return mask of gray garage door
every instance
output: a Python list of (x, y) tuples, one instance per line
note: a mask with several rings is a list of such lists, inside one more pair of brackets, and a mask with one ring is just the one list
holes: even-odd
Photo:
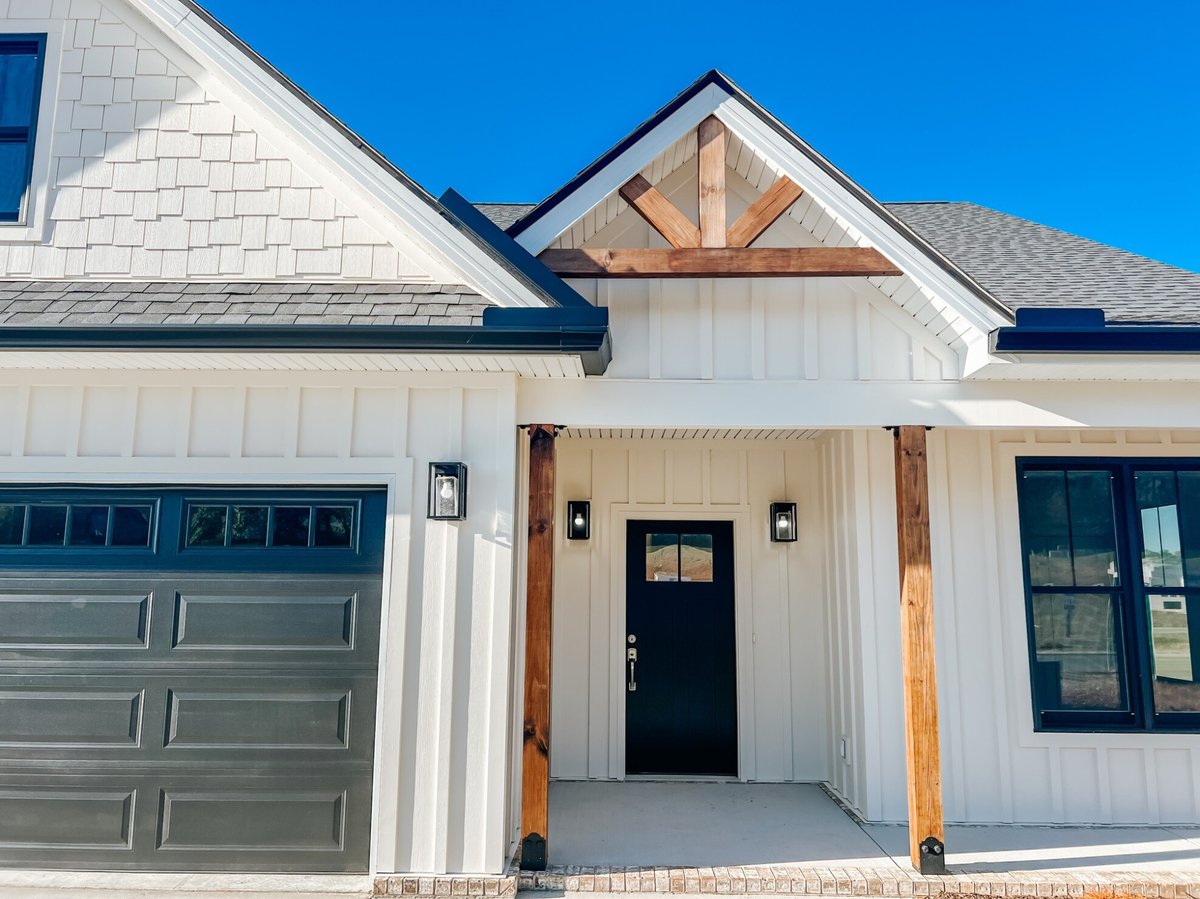
[(0, 865), (95, 870), (366, 871), (368, 862), (385, 497), (382, 491), (183, 489), (8, 489), (0, 491)]

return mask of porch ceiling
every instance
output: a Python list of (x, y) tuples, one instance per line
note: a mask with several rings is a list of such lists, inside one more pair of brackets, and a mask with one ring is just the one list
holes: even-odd
[(677, 439), (766, 440), (816, 440), (825, 432), (820, 429), (710, 428), (594, 428), (570, 426), (559, 431), (559, 437), (567, 439), (654, 439), (673, 440)]

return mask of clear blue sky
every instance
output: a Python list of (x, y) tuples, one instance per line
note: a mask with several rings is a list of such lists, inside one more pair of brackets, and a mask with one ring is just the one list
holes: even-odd
[(881, 200), (969, 200), (1200, 271), (1200, 3), (1196, 1), (1024, 0), (709, 2), (682, 3), (639, 0), (480, 3), (433, 0), (203, 0), (217, 17), (436, 195), (449, 185), (475, 201), (535, 201), (544, 197), (705, 71), (717, 67)]

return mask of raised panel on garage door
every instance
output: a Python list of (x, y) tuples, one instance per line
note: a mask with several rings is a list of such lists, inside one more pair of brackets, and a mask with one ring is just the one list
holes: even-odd
[(386, 498), (382, 490), (181, 488), (159, 490), (0, 489), (0, 805), (0, 866), (179, 870), (366, 871), (368, 862)]

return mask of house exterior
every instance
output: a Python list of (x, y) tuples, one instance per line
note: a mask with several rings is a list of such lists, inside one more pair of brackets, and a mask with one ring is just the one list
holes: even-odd
[(480, 874), (554, 862), (547, 782), (669, 776), (821, 783), (866, 821), (911, 822), (914, 865), (938, 869), (944, 823), (1200, 824), (1200, 401), (1200, 276), (967, 203), (880, 203), (719, 73), (707, 74), (539, 205), (471, 205), (454, 193), (434, 199), (189, 0), (6, 0), (0, 9), (0, 681), (0, 866), (29, 869)]

